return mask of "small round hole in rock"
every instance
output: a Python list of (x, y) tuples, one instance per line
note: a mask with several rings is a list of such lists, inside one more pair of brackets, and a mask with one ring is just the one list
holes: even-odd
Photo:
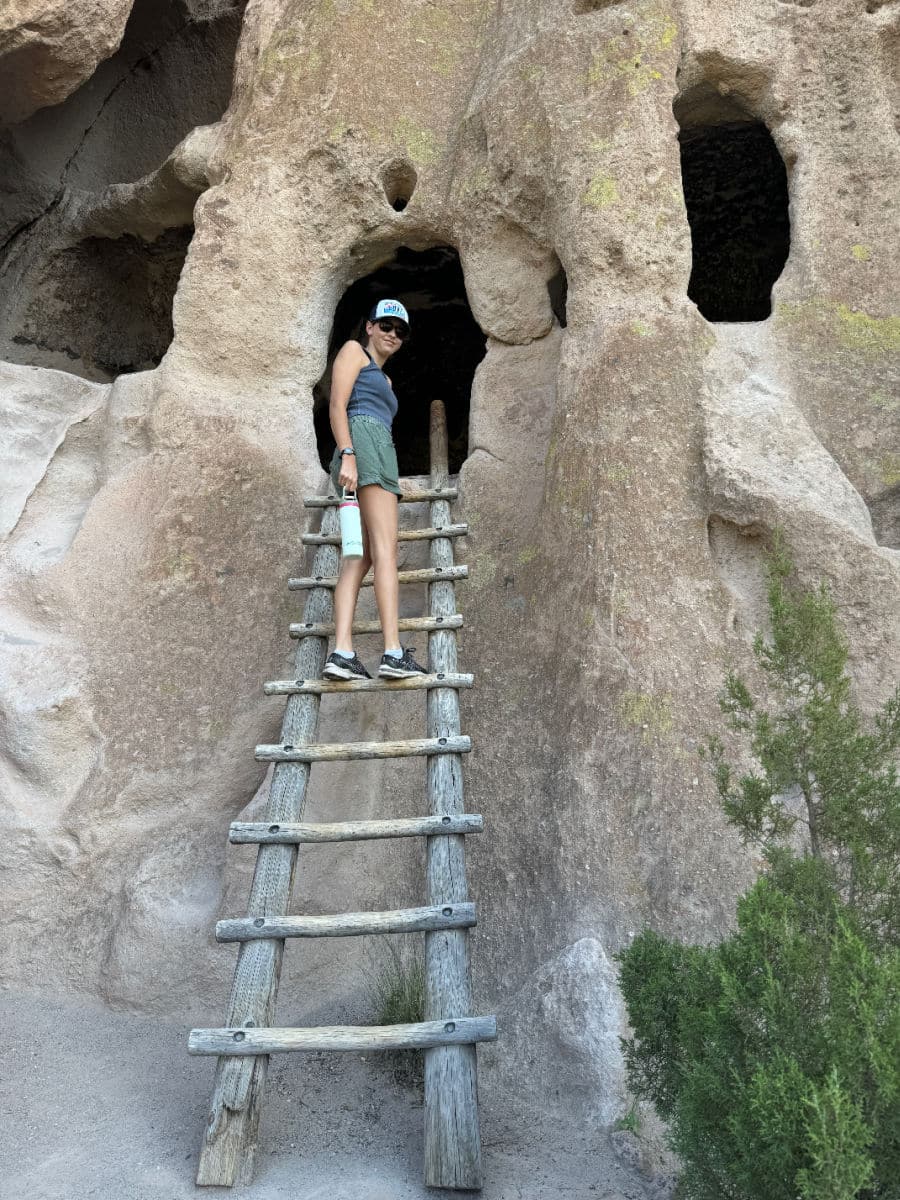
[(381, 173), (381, 179), (387, 201), (395, 211), (403, 211), (411, 199), (417, 183), (417, 174), (411, 162), (407, 159), (394, 159), (383, 167)]

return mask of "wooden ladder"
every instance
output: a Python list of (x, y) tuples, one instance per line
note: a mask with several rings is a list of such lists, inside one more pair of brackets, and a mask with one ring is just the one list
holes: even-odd
[[(305, 506), (324, 509), (320, 533), (303, 535), (303, 543), (317, 547), (311, 577), (289, 580), (289, 588), (308, 591), (303, 622), (289, 626), (298, 643), (294, 679), (266, 683), (266, 694), (287, 696), (280, 744), (257, 746), (256, 759), (275, 762), (264, 822), (233, 822), (229, 836), (232, 843), (256, 843), (259, 847), (246, 918), (217, 923), (216, 940), (241, 943), (224, 1028), (192, 1030), (189, 1052), (218, 1056), (213, 1096), (197, 1172), (198, 1185), (229, 1186), (251, 1181), (269, 1054), (288, 1051), (425, 1049), (425, 1182), (429, 1187), (471, 1189), (481, 1188), (481, 1154), (476, 1091), (476, 1043), (496, 1038), (495, 1017), (472, 1017), (467, 932), (476, 922), (475, 907), (467, 898), (464, 835), (482, 830), (482, 817), (463, 812), (462, 756), (472, 745), (460, 732), (458, 689), (472, 686), (474, 676), (457, 671), (455, 580), (467, 577), (467, 567), (454, 565), (452, 538), (466, 533), (466, 525), (451, 524), (449, 503), (458, 493), (448, 485), (447, 434), (443, 403), (431, 405), (431, 488), (404, 493), (402, 501), (430, 501), (430, 527), (400, 532), (400, 540), (429, 539), (431, 568), (399, 572), (400, 583), (428, 582), (430, 616), (400, 620), (400, 630), (428, 631), (431, 674), (400, 680), (327, 681), (321, 678), (327, 650), (340, 543), (337, 501), (332, 497), (306, 498)], [(285, 938), (425, 931), (425, 1021), (389, 1026), (272, 1028)], [(420, 908), (317, 916), (287, 916), (299, 844), (424, 835), (427, 840), (426, 905)], [(312, 763), (412, 756), (427, 755), (427, 817), (310, 824), (301, 819)], [(427, 698), (427, 738), (402, 741), (327, 744), (315, 741), (321, 694), (424, 690)], [(355, 623), (356, 633), (378, 631), (377, 621)]]

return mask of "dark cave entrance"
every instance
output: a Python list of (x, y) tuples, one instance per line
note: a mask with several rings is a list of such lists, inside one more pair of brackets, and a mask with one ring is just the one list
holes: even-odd
[(765, 124), (751, 119), (737, 105), (717, 96), (707, 84), (676, 100), (673, 109), (681, 127), (679, 135), (683, 189), (692, 242), (692, 270), (687, 294), (709, 322), (763, 321), (771, 315), (771, 289), (784, 267), (790, 248), (789, 195), (785, 164)]
[[(135, 0), (119, 50), (96, 68), (95, 73), (62, 103), (41, 109), (19, 124), (0, 127), (0, 329), (0, 358), (17, 363), (56, 368), (97, 381), (156, 366), (172, 341), (172, 301), (193, 232), (189, 211), (163, 213), (164, 232), (151, 242), (129, 231), (116, 236), (88, 236), (80, 214), (105, 197), (111, 185), (132, 183), (157, 169), (191, 129), (218, 121), (228, 105), (245, 0)], [(73, 209), (67, 202), (70, 196), (79, 198)]]
[(430, 473), (429, 436), (430, 401), (440, 398), (446, 406), (449, 444), (449, 470), (455, 474), (467, 456), (470, 397), (475, 370), (486, 352), (486, 338), (473, 318), (465, 293), (463, 273), (458, 254), (452, 247), (442, 246), (419, 252), (400, 246), (393, 260), (350, 286), (337, 306), (328, 351), (328, 368), (314, 389), (314, 420), (320, 460), (327, 470), (334, 447), (328, 412), (330, 369), (334, 356), (346, 340), (364, 332), (362, 321), (378, 298), (389, 297), (400, 300), (410, 313), (411, 337), (389, 361), (386, 368), (400, 405), (392, 428), (402, 477)]
[(16, 361), (55, 366), (100, 380), (157, 366), (173, 338), (172, 303), (194, 228), (186, 226), (168, 230), (151, 243), (127, 234), (115, 239), (92, 237), (56, 251), (42, 265), (32, 283), (34, 298), (23, 314), (13, 341), (21, 353)]

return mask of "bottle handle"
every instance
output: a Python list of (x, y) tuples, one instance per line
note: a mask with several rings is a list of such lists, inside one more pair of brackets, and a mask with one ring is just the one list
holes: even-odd
[(349, 489), (343, 486), (341, 499), (346, 500), (350, 499), (357, 500), (357, 494), (355, 490)]

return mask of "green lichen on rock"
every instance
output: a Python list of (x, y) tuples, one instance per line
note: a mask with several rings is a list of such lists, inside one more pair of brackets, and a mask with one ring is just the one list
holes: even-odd
[(894, 455), (886, 455), (881, 459), (879, 470), (881, 481), (886, 487), (893, 487), (900, 483), (900, 456)]
[(323, 55), (317, 47), (304, 42), (295, 29), (279, 29), (274, 34), (260, 56), (257, 72), (257, 80), (273, 90), (289, 79), (298, 80), (318, 72), (323, 63)]
[(664, 73), (653, 61), (670, 48), (678, 36), (678, 27), (669, 13), (655, 5), (643, 7), (634, 23), (619, 35), (608, 40), (602, 49), (593, 56), (586, 78), (587, 85), (595, 87), (624, 78), (628, 95), (633, 98), (642, 94), (655, 82), (664, 78)]
[(164, 560), (164, 571), (166, 576), (173, 581), (186, 582), (191, 582), (198, 578), (200, 571), (200, 565), (196, 556), (182, 546), (172, 546), (168, 551)]
[(672, 711), (671, 697), (667, 694), (659, 695), (641, 692), (624, 692), (619, 702), (618, 711), (621, 720), (626, 726), (641, 729), (641, 738), (643, 742), (666, 739), (670, 736), (674, 723)]
[(838, 304), (835, 308), (840, 322), (839, 339), (844, 348), (874, 353), (900, 351), (900, 316), (874, 317), (862, 311), (855, 311), (843, 304)]
[(431, 71), (445, 79), (454, 75), (462, 50), (460, 32), (453, 14), (440, 6), (429, 5), (420, 9), (412, 28), (414, 50), (421, 53)]
[(884, 411), (894, 411), (900, 408), (900, 396), (891, 394), (881, 389), (878, 389), (869, 395), (869, 403)]
[(585, 204), (595, 208), (600, 209), (619, 200), (619, 195), (615, 178), (602, 172), (593, 177), (589, 184), (584, 196)]
[(406, 116), (402, 116), (396, 122), (393, 128), (392, 135), (394, 142), (404, 147), (408, 155), (414, 163), (424, 166), (432, 165), (438, 157), (438, 150), (435, 137), (431, 130), (417, 125), (412, 119)]
[(806, 301), (778, 304), (775, 317), (780, 325), (809, 325), (824, 324), (828, 333), (840, 348), (870, 355), (900, 352), (900, 316), (893, 315), (877, 317), (843, 303), (814, 296)]
[(459, 196), (463, 198), (469, 198), (486, 192), (490, 189), (492, 175), (488, 167), (482, 163), (456, 183)]
[(871, 260), (872, 256), (872, 252), (869, 246), (862, 244), (854, 244), (851, 249), (851, 253), (856, 260), (862, 262), (867, 262)]

